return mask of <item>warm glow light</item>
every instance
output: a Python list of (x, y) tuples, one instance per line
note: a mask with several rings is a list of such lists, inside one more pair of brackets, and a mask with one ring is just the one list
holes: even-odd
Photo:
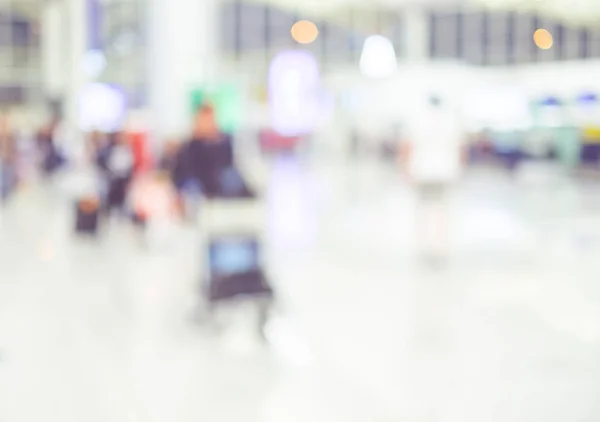
[(301, 44), (309, 44), (315, 41), (319, 33), (318, 29), (314, 23), (309, 21), (304, 20), (295, 23), (291, 29), (291, 35), (295, 41)]
[(551, 48), (553, 44), (553, 38), (551, 34), (548, 30), (544, 29), (539, 29), (535, 31), (533, 39), (535, 43), (538, 48), (546, 50)]

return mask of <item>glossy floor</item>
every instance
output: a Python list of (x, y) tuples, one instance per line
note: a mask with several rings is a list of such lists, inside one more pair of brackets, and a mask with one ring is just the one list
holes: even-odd
[(600, 267), (600, 236), (599, 189), (589, 182), (575, 181), (552, 168), (529, 166), (514, 177), (497, 171), (475, 170), (453, 191), (450, 208), (451, 246), (449, 259), (442, 268), (425, 266), (415, 255), (417, 201), (411, 188), (394, 172), (369, 163), (306, 166), (293, 161), (275, 163), (269, 170), (267, 257), (271, 276), (278, 290), (280, 308), (268, 330), (271, 347), (263, 347), (254, 336), (251, 303), (222, 310), (224, 330), (217, 335), (195, 321), (201, 253), (197, 245), (201, 229), (176, 228), (168, 238), (145, 249), (129, 227), (114, 223), (98, 243), (71, 236), (71, 202), (55, 187), (35, 184), (19, 193), (2, 213), (0, 235), (0, 420), (13, 422), (232, 421), (265, 422), (328, 421), (595, 422), (600, 420)]

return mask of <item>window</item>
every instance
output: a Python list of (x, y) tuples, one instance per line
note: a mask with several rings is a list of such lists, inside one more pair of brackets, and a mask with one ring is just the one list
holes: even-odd
[(580, 38), (579, 45), (579, 58), (584, 60), (589, 58), (590, 56), (589, 40), (590, 38), (590, 31), (586, 29), (580, 29), (579, 32), (579, 40)]
[(289, 45), (293, 42), (290, 33), (291, 28), (298, 19), (291, 13), (283, 11), (270, 6), (268, 14), (268, 22), (266, 22), (269, 36), (269, 43), (272, 47), (277, 48)]
[(462, 28), (459, 28), (459, 36), (463, 39), (458, 43), (462, 45), (462, 58), (466, 61), (473, 64), (483, 64), (485, 60), (484, 39), (484, 14), (480, 12), (467, 12), (462, 17)]
[(588, 42), (588, 47), (589, 57), (594, 58), (600, 58), (600, 30), (595, 29), (589, 31)]
[(266, 12), (265, 8), (268, 7), (263, 5), (250, 3), (241, 3), (239, 29), (241, 37), (241, 49), (245, 51), (260, 50), (266, 49), (268, 45), (268, 41), (265, 39), (266, 31)]
[(566, 60), (574, 60), (580, 58), (580, 43), (579, 28), (572, 26), (564, 26), (562, 40), (561, 53), (561, 59)]
[(510, 21), (510, 16), (508, 13), (500, 12), (496, 12), (488, 14), (487, 31), (487, 41), (486, 51), (487, 63), (491, 65), (503, 65), (509, 62), (509, 32), (511, 28)]
[(529, 14), (519, 14), (514, 15), (514, 39), (513, 50), (516, 63), (523, 63), (530, 62), (534, 60), (537, 48), (533, 41), (533, 34), (536, 29), (534, 23), (535, 20), (533, 16)]
[(394, 46), (397, 56), (400, 57), (405, 55), (404, 47), (405, 37), (405, 27), (402, 15), (397, 13), (392, 12), (389, 20), (387, 29), (384, 33), (392, 42)]
[(431, 32), (433, 36), (432, 45), (432, 57), (442, 59), (453, 59), (457, 58), (457, 45), (458, 31), (456, 14), (452, 13), (440, 13), (434, 15), (432, 21), (434, 27)]
[(236, 12), (237, 4), (233, 2), (225, 2), (221, 4), (220, 11), (220, 26), (221, 30), (220, 43), (221, 49), (227, 52), (232, 52), (236, 50), (237, 25), (236, 18)]
[(351, 43), (350, 37), (351, 31), (346, 28), (334, 24), (322, 23), (321, 36), (323, 39), (325, 55), (325, 60), (338, 62), (341, 60), (346, 60), (352, 56)]

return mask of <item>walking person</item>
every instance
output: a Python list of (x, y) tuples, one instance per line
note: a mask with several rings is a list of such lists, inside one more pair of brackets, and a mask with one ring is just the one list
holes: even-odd
[(126, 203), (129, 185), (133, 177), (135, 164), (132, 150), (125, 133), (121, 132), (110, 134), (108, 144), (100, 149), (98, 155), (97, 162), (104, 177), (107, 188), (106, 197), (104, 203), (104, 212), (109, 217), (115, 213), (123, 217), (126, 217)]
[(407, 154), (409, 175), (415, 185), (417, 194), (417, 246), (422, 257), (431, 262), (438, 262), (447, 256), (450, 248), (449, 229), (449, 203), (451, 188), (459, 179), (463, 165), (463, 132), (457, 114), (439, 97), (432, 95), (426, 105), (418, 111), (409, 122), (408, 142), (409, 146)]
[(17, 156), (16, 139), (11, 127), (9, 118), (6, 116), (0, 116), (0, 198), (3, 202), (9, 196), (16, 185), (17, 171), (16, 172)]

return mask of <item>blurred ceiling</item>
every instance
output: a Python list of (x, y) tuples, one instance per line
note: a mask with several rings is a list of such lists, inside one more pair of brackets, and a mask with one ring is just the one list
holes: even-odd
[[(261, 3), (267, 3), (280, 8), (296, 11), (309, 16), (335, 18), (338, 13), (349, 6), (361, 10), (384, 8), (389, 9), (397, 9), (414, 6), (435, 7), (443, 8), (456, 6), (467, 7), (487, 7), (495, 9), (514, 11), (520, 10), (527, 11), (534, 11), (565, 21), (588, 25), (598, 25), (600, 18), (600, 0), (305, 0), (301, 1), (285, 0), (246, 0)], [(0, 7), (9, 2), (13, 11), (26, 16), (36, 16), (39, 12), (39, 5), (48, 0), (0, 0)], [(122, 4), (136, 2), (131, 0), (100, 0), (106, 3)]]
[(441, 8), (452, 7), (483, 7), (511, 11), (533, 11), (537, 13), (569, 22), (588, 25), (596, 25), (600, 17), (600, 0), (371, 0), (367, 1), (363, 0), (304, 0), (300, 2), (295, 2), (288, 0), (270, 0), (268, 4), (293, 10), (310, 15), (322, 17), (334, 17), (341, 10), (350, 6), (360, 9), (372, 9), (377, 8), (396, 9), (414, 6), (437, 7)]
[(530, 10), (556, 18), (575, 23), (579, 23), (589, 25), (596, 25), (600, 16), (600, 0), (477, 0), (478, 3), (489, 7), (512, 10)]

